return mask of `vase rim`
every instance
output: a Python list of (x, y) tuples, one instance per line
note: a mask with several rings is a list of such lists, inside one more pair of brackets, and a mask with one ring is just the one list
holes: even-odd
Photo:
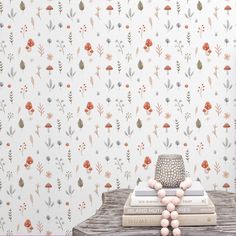
[(182, 155), (178, 154), (161, 154), (157, 157), (164, 158), (171, 158), (169, 159), (174, 158), (182, 158)]

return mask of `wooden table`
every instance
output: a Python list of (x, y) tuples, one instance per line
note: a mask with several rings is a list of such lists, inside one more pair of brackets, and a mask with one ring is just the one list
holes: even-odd
[[(73, 228), (73, 236), (103, 235), (106, 236), (143, 236), (160, 235), (160, 227), (122, 227), (121, 222), (121, 218), (123, 211), (123, 207), (126, 200), (129, 194), (133, 190), (125, 189), (121, 189), (108, 192), (102, 194), (102, 199), (103, 203), (102, 205), (95, 215), (78, 225)], [(210, 197), (214, 203), (216, 207), (217, 219), (217, 226), (180, 227), (183, 236), (236, 236), (236, 194), (232, 193), (228, 193), (223, 191), (209, 191), (208, 193)]]

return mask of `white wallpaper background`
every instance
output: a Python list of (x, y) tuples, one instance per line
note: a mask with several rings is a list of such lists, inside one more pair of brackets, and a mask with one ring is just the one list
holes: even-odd
[(71, 235), (72, 227), (93, 214), (100, 205), (102, 192), (118, 188), (133, 188), (138, 180), (144, 180), (153, 175), (158, 153), (179, 153), (183, 155), (188, 174), (194, 179), (199, 178), (206, 189), (233, 191), (235, 183), (235, 118), (236, 12), (236, 1), (222, 0), (145, 1), (123, 0), (112, 1), (80, 0), (51, 1), (25, 0), (0, 0), (0, 216), (0, 235), (30, 234), (55, 235)]

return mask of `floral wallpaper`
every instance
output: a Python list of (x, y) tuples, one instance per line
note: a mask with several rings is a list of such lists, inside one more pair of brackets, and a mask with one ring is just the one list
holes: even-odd
[(130, 0), (103, 1), (91, 0), (67, 0), (63, 1), (51, 0), (0, 0), (0, 197), (0, 235), (72, 235), (72, 227), (94, 214), (100, 205), (102, 192), (123, 188), (133, 188), (139, 180), (145, 180), (153, 174), (158, 154), (165, 153), (181, 153), (184, 159), (187, 172), (193, 179), (199, 179), (207, 190), (235, 191), (235, 130), (236, 120), (235, 112), (236, 32), (235, 28), (236, 12), (236, 2), (232, 0), (201, 0), (197, 1), (189, 0), (180, 1)]

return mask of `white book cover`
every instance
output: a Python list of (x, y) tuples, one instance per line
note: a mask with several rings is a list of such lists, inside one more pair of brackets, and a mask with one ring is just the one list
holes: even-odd
[[(133, 194), (130, 194), (124, 206), (124, 209), (123, 214), (126, 215), (153, 215), (158, 214), (158, 215), (162, 214), (163, 210), (167, 209), (166, 208), (166, 206), (132, 206), (130, 205), (131, 199), (131, 195)], [(207, 205), (181, 205), (176, 207), (177, 210), (179, 214), (211, 214), (215, 213), (215, 207), (213, 203), (210, 198), (208, 200), (209, 204)]]
[[(134, 190), (131, 196), (131, 206), (162, 206), (163, 204), (161, 202), (159, 197), (157, 196), (135, 196), (135, 193)], [(203, 196), (186, 196), (182, 197), (181, 201), (179, 205), (208, 205), (208, 196), (206, 192), (205, 191)], [(171, 199), (173, 197), (171, 196), (167, 196), (167, 198)]]
[[(195, 226), (212, 225), (216, 225), (217, 221), (217, 217), (216, 213), (212, 214), (197, 214), (179, 215), (178, 218), (179, 221), (181, 226)], [(123, 215), (122, 218), (122, 226), (126, 227), (131, 226), (160, 226), (160, 222), (162, 218), (161, 215)]]
[[(153, 189), (148, 186), (148, 182), (146, 181), (140, 181), (134, 190), (136, 196), (156, 196), (156, 190)], [(203, 196), (204, 194), (204, 189), (200, 182), (198, 181), (193, 181), (192, 186), (185, 191), (185, 196)], [(164, 188), (167, 196), (174, 196), (176, 192), (177, 188)]]

